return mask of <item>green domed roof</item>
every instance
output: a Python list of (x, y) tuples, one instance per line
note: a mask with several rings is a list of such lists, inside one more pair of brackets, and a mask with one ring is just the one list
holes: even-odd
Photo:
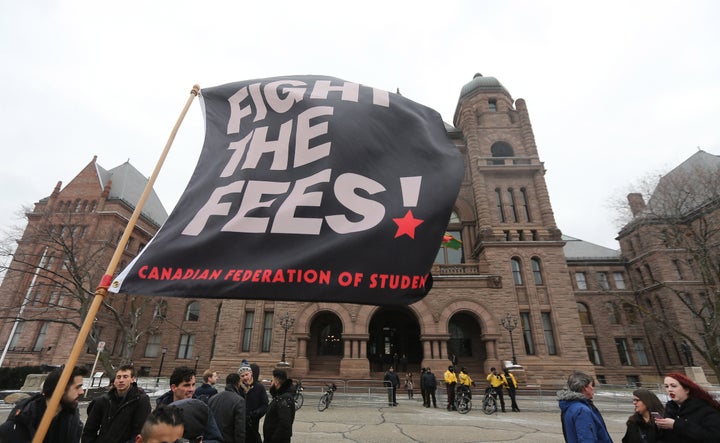
[(486, 92), (495, 91), (502, 92), (510, 97), (509, 93), (501, 83), (495, 77), (485, 77), (478, 73), (474, 75), (474, 79), (462, 87), (460, 97), (461, 98), (471, 95), (477, 92)]

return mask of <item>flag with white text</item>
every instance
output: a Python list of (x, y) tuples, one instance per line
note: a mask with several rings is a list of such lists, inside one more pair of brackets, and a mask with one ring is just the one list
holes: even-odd
[(203, 89), (200, 94), (206, 121), (205, 140), (199, 161), (187, 187), (165, 224), (132, 263), (111, 283), (110, 292), (179, 297), (341, 302), (381, 305), (406, 305), (421, 299), (432, 286), (431, 267), (443, 238), (463, 174), (463, 157), (449, 137), (438, 112), (396, 94), (331, 77), (319, 76), (289, 76), (244, 81)]

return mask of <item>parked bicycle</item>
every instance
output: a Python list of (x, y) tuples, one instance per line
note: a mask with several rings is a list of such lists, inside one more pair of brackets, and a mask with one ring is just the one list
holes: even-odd
[(455, 399), (455, 406), (458, 412), (462, 414), (466, 414), (472, 409), (471, 392), (470, 388), (464, 385), (458, 385), (456, 394)]
[(294, 396), (295, 406), (295, 410), (299, 410), (302, 406), (304, 402), (304, 398), (302, 393), (304, 389), (302, 385), (302, 381), (298, 380), (296, 383), (295, 392), (293, 398)]
[(321, 397), (318, 406), (318, 411), (323, 411), (329, 407), (331, 402), (333, 398), (334, 393), (337, 389), (336, 385), (333, 383), (326, 386), (324, 394)]
[(498, 410), (496, 401), (497, 393), (496, 389), (491, 386), (486, 389), (485, 394), (482, 405), (482, 409), (485, 414), (490, 415), (494, 414)]

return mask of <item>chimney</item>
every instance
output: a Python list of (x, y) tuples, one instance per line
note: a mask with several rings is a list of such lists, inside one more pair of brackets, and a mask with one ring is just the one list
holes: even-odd
[(636, 216), (645, 209), (646, 205), (644, 200), (642, 194), (638, 193), (631, 193), (627, 195), (627, 199), (633, 216)]

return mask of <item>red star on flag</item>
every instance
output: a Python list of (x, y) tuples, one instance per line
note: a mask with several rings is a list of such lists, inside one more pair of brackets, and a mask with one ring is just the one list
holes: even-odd
[(393, 221), (398, 225), (398, 229), (396, 233), (394, 238), (397, 238), (403, 235), (407, 235), (414, 240), (415, 232), (415, 228), (424, 222), (423, 220), (415, 218), (409, 209), (405, 216), (401, 218), (393, 218)]

